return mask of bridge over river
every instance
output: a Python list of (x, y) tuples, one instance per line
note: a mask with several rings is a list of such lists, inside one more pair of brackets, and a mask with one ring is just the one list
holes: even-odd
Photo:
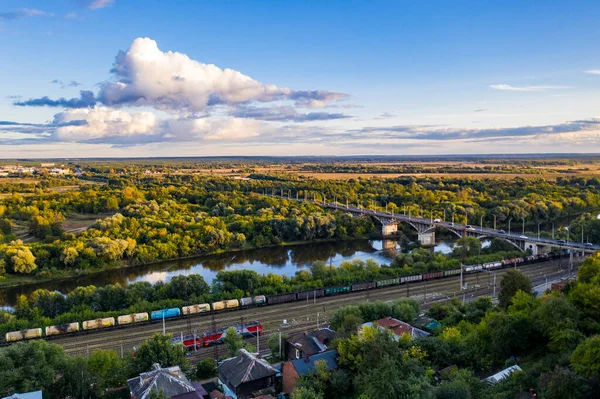
[(555, 239), (551, 239), (515, 233), (484, 227), (455, 223), (440, 219), (416, 217), (409, 214), (400, 214), (372, 209), (368, 209), (335, 202), (320, 201), (282, 195), (266, 194), (266, 195), (294, 201), (303, 201), (313, 203), (325, 208), (347, 212), (357, 217), (374, 217), (382, 226), (382, 236), (390, 236), (397, 231), (399, 223), (406, 223), (417, 231), (419, 242), (423, 245), (435, 245), (435, 229), (445, 229), (460, 237), (472, 236), (479, 239), (492, 238), (498, 238), (508, 241), (523, 252), (530, 252), (534, 255), (540, 253), (548, 252), (553, 248), (558, 248), (580, 253), (587, 254), (600, 250), (600, 245)]

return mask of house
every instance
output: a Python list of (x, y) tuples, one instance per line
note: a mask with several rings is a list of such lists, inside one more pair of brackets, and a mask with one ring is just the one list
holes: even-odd
[(10, 396), (8, 396), (1, 399), (42, 399), (42, 390), (38, 390), (40, 391), (34, 391), (26, 393), (16, 393)]
[(327, 351), (330, 344), (336, 336), (336, 332), (328, 328), (320, 328), (307, 332), (302, 332), (292, 335), (286, 339), (286, 358), (289, 360), (303, 359), (310, 356)]
[(378, 320), (362, 324), (359, 328), (359, 333), (365, 326), (373, 327), (377, 327), (380, 331), (388, 330), (392, 332), (396, 341), (398, 341), (402, 335), (407, 334), (412, 338), (418, 338), (425, 337), (430, 335), (430, 333), (412, 326), (409, 324), (394, 318), (389, 317)]
[(241, 349), (238, 356), (222, 361), (218, 368), (218, 377), (219, 381), (224, 387), (227, 394), (231, 396), (235, 395), (239, 399), (252, 397), (254, 392), (259, 392), (263, 393), (274, 392), (275, 382), (275, 377), (279, 372), (267, 362), (256, 355), (250, 353), (244, 349)]
[(200, 384), (196, 382), (190, 382), (178, 366), (163, 368), (158, 364), (154, 364), (151, 371), (140, 374), (140, 376), (128, 380), (128, 385), (130, 389), (132, 399), (144, 399), (149, 398), (152, 391), (160, 392), (161, 391), (170, 398), (183, 399), (205, 399), (209, 397), (208, 394)]
[(297, 381), (301, 376), (309, 374), (315, 370), (315, 363), (320, 360), (325, 361), (329, 370), (334, 370), (338, 368), (337, 359), (338, 351), (333, 350), (317, 354), (301, 359), (284, 362), (282, 366), (282, 391), (287, 394), (291, 394), (295, 389)]
[(512, 366), (507, 368), (501, 371), (482, 380), (482, 382), (485, 382), (490, 385), (495, 385), (499, 382), (509, 377), (513, 373), (517, 371), (522, 371), (522, 370), (518, 365), (514, 365)]

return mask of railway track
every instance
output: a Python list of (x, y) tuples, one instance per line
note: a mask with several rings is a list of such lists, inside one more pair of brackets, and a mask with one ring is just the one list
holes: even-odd
[[(390, 300), (408, 296), (418, 300), (424, 308), (432, 301), (438, 301), (459, 294), (459, 277), (450, 277), (442, 279), (419, 282), (391, 287), (357, 292), (331, 297), (325, 297), (294, 302), (220, 313), (214, 315), (214, 324), (219, 327), (232, 325), (241, 321), (259, 320), (263, 325), (264, 334), (259, 339), (260, 347), (265, 348), (268, 337), (279, 329), (291, 333), (303, 330), (317, 325), (317, 312), (320, 321), (324, 321), (339, 307), (368, 300)], [(112, 349), (123, 354), (128, 353), (136, 346), (148, 339), (155, 333), (163, 330), (162, 321), (141, 325), (52, 338), (51, 341), (64, 347), (66, 352), (71, 355), (87, 354), (97, 349)], [(212, 328), (213, 322), (211, 315), (199, 315), (175, 320), (165, 320), (165, 331), (175, 336), (193, 334), (195, 330), (199, 334)], [(464, 291), (465, 300), (479, 296), (488, 295), (493, 292), (492, 282), (489, 273), (465, 274), (465, 284), (479, 284), (480, 288)], [(566, 271), (557, 271), (558, 260), (518, 267), (535, 281), (543, 280), (545, 275), (552, 279)], [(224, 353), (224, 348), (200, 348), (190, 359), (196, 360), (218, 353)], [(510, 269), (500, 269), (495, 271), (497, 278), (497, 290), (501, 277)], [(290, 323), (289, 327), (281, 328), (282, 319), (287, 319)]]

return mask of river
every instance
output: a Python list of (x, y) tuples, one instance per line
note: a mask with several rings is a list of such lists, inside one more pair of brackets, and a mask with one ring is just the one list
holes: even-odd
[[(168, 261), (150, 265), (111, 270), (85, 276), (8, 288), (0, 290), (0, 306), (14, 306), (19, 295), (28, 295), (37, 289), (43, 288), (48, 290), (67, 293), (77, 287), (91, 285), (100, 286), (117, 283), (123, 286), (136, 282), (143, 281), (154, 283), (161, 281), (165, 282), (178, 275), (200, 274), (210, 284), (219, 271), (247, 269), (253, 270), (261, 274), (274, 273), (282, 275), (293, 276), (297, 271), (307, 267), (317, 261), (324, 261), (338, 267), (344, 261), (373, 259), (380, 264), (389, 264), (400, 251), (399, 242), (395, 240), (351, 240), (347, 241), (325, 242), (264, 248), (191, 258), (186, 260)], [(451, 241), (439, 241), (434, 248), (435, 252), (450, 253), (455, 242)]]

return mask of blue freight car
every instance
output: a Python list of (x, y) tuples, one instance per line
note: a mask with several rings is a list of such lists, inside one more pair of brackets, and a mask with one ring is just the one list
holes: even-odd
[(159, 320), (165, 318), (170, 318), (180, 316), (181, 313), (179, 308), (172, 308), (168, 309), (164, 309), (156, 311), (151, 312), (151, 319), (154, 320)]

